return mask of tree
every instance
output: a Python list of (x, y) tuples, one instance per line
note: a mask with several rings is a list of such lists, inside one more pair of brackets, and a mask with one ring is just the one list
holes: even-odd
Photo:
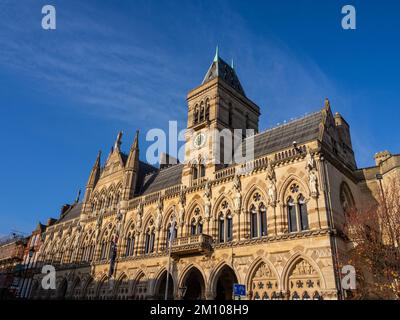
[(392, 179), (386, 186), (381, 189), (374, 205), (360, 210), (353, 209), (346, 212), (346, 216), (345, 233), (349, 240), (351, 249), (349, 252), (348, 263), (355, 267), (357, 274), (357, 288), (352, 294), (353, 298), (400, 299), (400, 187), (400, 183), (398, 179)]

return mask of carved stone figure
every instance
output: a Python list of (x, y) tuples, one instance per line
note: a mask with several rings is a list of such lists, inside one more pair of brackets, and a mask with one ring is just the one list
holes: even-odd
[(142, 223), (143, 206), (142, 202), (140, 202), (138, 208), (136, 216), (136, 231), (139, 232), (141, 231)]
[(271, 206), (275, 206), (276, 204), (277, 197), (277, 193), (276, 184), (274, 180), (269, 180), (268, 187), (268, 197), (269, 203)]
[(307, 171), (311, 171), (316, 168), (316, 163), (314, 158), (309, 148), (305, 159), (306, 161), (306, 169)]
[(241, 207), (241, 198), (242, 200), (241, 191), (241, 186), (240, 175), (236, 174), (234, 178), (234, 192), (235, 192), (233, 197), (234, 203), (234, 210), (236, 211), (240, 211)]
[(311, 193), (312, 196), (315, 197), (318, 195), (317, 180), (317, 176), (315, 170), (313, 170), (309, 172), (309, 186)]
[(207, 198), (211, 197), (211, 187), (209, 181), (210, 180), (207, 180), (205, 186), (204, 196)]
[(209, 220), (211, 216), (211, 202), (210, 198), (206, 198), (205, 203), (204, 216), (206, 220)]
[(272, 161), (270, 160), (268, 160), (267, 169), (267, 179), (270, 180), (275, 181), (276, 179), (276, 177), (274, 169), (272, 165)]
[(121, 232), (122, 226), (123, 215), (121, 211), (118, 211), (118, 213), (116, 217), (117, 222), (116, 225), (116, 230), (118, 236)]
[(178, 224), (182, 226), (184, 224), (185, 208), (181, 201), (179, 205), (178, 218)]
[(163, 213), (163, 206), (161, 196), (161, 194), (158, 200), (157, 209), (156, 219), (155, 222), (155, 226), (157, 230), (159, 230), (161, 229)]

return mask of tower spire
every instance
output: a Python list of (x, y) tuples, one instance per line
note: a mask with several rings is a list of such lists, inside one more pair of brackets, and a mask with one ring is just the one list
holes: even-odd
[(219, 48), (217, 44), (216, 49), (215, 56), (213, 61), (216, 62), (218, 61), (219, 57)]
[(128, 158), (125, 165), (125, 171), (126, 175), (125, 176), (123, 196), (123, 200), (128, 200), (134, 195), (136, 188), (136, 182), (138, 177), (139, 169), (139, 130), (137, 130), (135, 136), (134, 140), (129, 153)]

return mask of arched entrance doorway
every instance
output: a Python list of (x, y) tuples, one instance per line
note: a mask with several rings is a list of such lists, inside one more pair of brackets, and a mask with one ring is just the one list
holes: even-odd
[(232, 300), (233, 290), (233, 284), (238, 282), (237, 278), (234, 272), (231, 267), (225, 266), (219, 271), (219, 275), (217, 276), (216, 291), (216, 300)]
[(193, 267), (187, 273), (183, 282), (184, 286), (186, 289), (186, 291), (183, 297), (184, 300), (197, 300), (204, 299), (205, 291), (205, 285), (203, 277), (201, 273), (197, 268)]
[[(156, 294), (155, 298), (159, 300), (163, 300), (165, 299), (165, 295), (167, 278), (167, 271), (164, 271), (159, 280), (157, 284), (157, 287), (155, 293)], [(171, 274), (169, 274), (168, 285), (168, 300), (173, 300), (174, 298), (174, 283)]]

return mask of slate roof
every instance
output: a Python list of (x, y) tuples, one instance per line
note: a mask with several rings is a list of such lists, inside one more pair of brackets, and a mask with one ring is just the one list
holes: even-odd
[(237, 75), (234, 69), (226, 63), (223, 59), (216, 55), (213, 62), (209, 68), (202, 82), (204, 84), (218, 77), (228, 84), (237, 91), (244, 96), (246, 95), (244, 91)]
[(141, 190), (141, 194), (147, 194), (159, 191), (161, 190), (181, 183), (182, 172), (184, 164), (177, 164), (170, 167), (155, 171), (154, 173), (145, 176)]
[[(321, 110), (285, 124), (278, 126), (257, 134), (254, 136), (254, 157), (257, 158), (285, 148), (291, 147), (294, 140), (299, 144), (318, 139), (319, 135), (319, 126), (322, 120), (322, 110)], [(178, 164), (161, 170), (157, 170), (152, 173), (145, 176), (139, 193), (144, 195), (159, 191), (163, 189), (177, 185), (181, 183), (183, 164)]]
[(59, 223), (62, 223), (73, 219), (79, 217), (83, 204), (84, 203), (74, 203), (71, 208), (69, 208), (65, 214), (57, 221), (57, 225)]
[(294, 140), (299, 144), (318, 139), (319, 135), (319, 126), (322, 120), (322, 110), (321, 110), (279, 126), (269, 129), (254, 136), (254, 157), (257, 158), (270, 153), (292, 146)]

